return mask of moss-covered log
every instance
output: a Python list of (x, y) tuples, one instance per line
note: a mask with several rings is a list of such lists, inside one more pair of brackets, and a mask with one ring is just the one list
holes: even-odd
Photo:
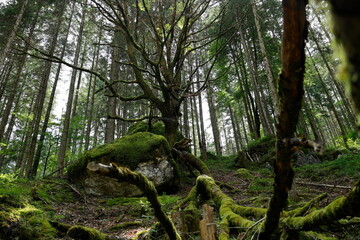
[(283, 223), (288, 227), (286, 228), (295, 229), (310, 230), (316, 226), (325, 225), (348, 216), (360, 216), (360, 204), (359, 206), (360, 198), (360, 181), (354, 189), (346, 196), (343, 196), (335, 200), (323, 209), (316, 210), (304, 216), (290, 217), (283, 219)]
[(161, 205), (158, 199), (158, 195), (156, 190), (154, 184), (145, 177), (140, 173), (131, 171), (130, 169), (123, 167), (116, 166), (115, 164), (106, 165), (99, 163), (91, 162), (86, 166), (89, 171), (103, 175), (117, 179), (119, 181), (125, 181), (132, 184), (136, 185), (144, 193), (151, 205), (154, 210), (155, 217), (157, 218), (162, 225), (169, 236), (170, 239), (181, 239), (180, 235), (177, 232), (175, 227), (173, 223), (163, 210), (162, 211)]

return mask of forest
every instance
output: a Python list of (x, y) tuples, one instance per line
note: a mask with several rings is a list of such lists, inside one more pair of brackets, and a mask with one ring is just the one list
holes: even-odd
[(0, 239), (40, 240), (63, 239), (97, 240), (126, 239), (214, 240), (243, 239), (360, 239), (360, 1), (351, 0), (125, 0), (2, 0), (0, 7)]

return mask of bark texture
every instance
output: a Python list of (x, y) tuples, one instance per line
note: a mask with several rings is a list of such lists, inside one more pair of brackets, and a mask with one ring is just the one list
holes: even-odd
[(303, 87), (303, 78), (305, 69), (305, 53), (304, 55), (305, 40), (307, 36), (307, 26), (305, 10), (307, 0), (285, 0), (282, 2), (283, 8), (283, 19), (284, 17), (282, 48), (282, 71), (278, 81), (277, 124), (276, 126), (277, 130), (276, 155), (274, 192), (269, 205), (263, 230), (259, 237), (262, 239), (268, 239), (277, 229), (281, 211), (286, 205), (289, 190), (291, 189), (294, 173), (291, 164), (291, 144), (289, 144), (289, 140), (294, 134), (299, 116), (303, 96), (304, 92)]

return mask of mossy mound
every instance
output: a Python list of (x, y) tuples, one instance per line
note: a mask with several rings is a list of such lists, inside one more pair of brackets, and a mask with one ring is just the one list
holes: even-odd
[[(152, 124), (151, 123), (151, 127), (150, 127), (148, 122), (146, 121), (142, 121), (133, 124), (129, 127), (127, 132), (126, 135), (132, 135), (136, 133), (143, 132), (148, 132), (159, 135), (164, 136), (165, 136), (165, 127), (164, 123), (159, 121)], [(176, 141), (179, 141), (183, 139), (185, 137), (180, 133), (182, 132), (178, 131)]]
[[(179, 178), (178, 168), (176, 162), (172, 159), (169, 145), (166, 139), (162, 136), (147, 132), (140, 132), (128, 135), (116, 140), (112, 143), (102, 145), (86, 152), (69, 166), (67, 173), (71, 181), (81, 186), (85, 187), (86, 183), (91, 177), (85, 168), (89, 162), (93, 162), (105, 164), (114, 163), (120, 166), (126, 167), (132, 170), (138, 171), (139, 166), (149, 169), (146, 164), (152, 164), (161, 166), (168, 171), (172, 171), (173, 179), (167, 181), (166, 186), (159, 186), (163, 184), (154, 184), (162, 189), (178, 184)], [(110, 189), (116, 188), (117, 183), (109, 182), (107, 178), (107, 181), (99, 182), (100, 187), (110, 187)], [(120, 193), (119, 191), (119, 196), (124, 196), (127, 194), (131, 194), (131, 190)], [(95, 179), (90, 185), (95, 185)], [(93, 193), (96, 195), (104, 195), (102, 194)], [(148, 178), (147, 174), (143, 173)], [(152, 173), (149, 170), (147, 172)]]
[(44, 211), (41, 210), (31, 203), (32, 199), (32, 184), (22, 179), (17, 179), (13, 176), (8, 174), (0, 175), (0, 239), (9, 239), (46, 240), (57, 239), (58, 231), (51, 226)]

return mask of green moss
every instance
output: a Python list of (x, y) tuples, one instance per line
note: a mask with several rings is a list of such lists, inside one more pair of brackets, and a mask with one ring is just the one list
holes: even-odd
[(312, 231), (306, 231), (308, 232), (304, 232), (300, 234), (301, 239), (310, 239), (308, 240), (312, 239), (325, 240), (336, 240), (337, 238), (330, 236), (325, 235), (327, 234), (322, 234)]
[(55, 239), (57, 235), (57, 230), (51, 226), (44, 214), (44, 212), (30, 205), (27, 206), (27, 207), (19, 210), (21, 218), (21, 236), (27, 239), (32, 240), (30, 239), (42, 240)]
[(238, 168), (240, 169), (236, 170), (236, 175), (241, 178), (244, 179), (245, 179), (249, 180), (254, 179), (254, 175), (248, 170), (244, 168)]
[(82, 240), (104, 240), (106, 239), (106, 235), (102, 233), (95, 229), (93, 229), (81, 226), (72, 226), (68, 231), (68, 235), (73, 238), (75, 239)]
[(254, 192), (270, 192), (273, 190), (273, 186), (274, 180), (273, 178), (255, 178), (251, 183), (248, 190)]
[[(102, 145), (86, 152), (76, 161), (71, 164), (68, 169), (68, 174), (71, 180), (77, 181), (86, 174), (86, 167), (87, 163), (92, 161), (99, 162), (106, 164), (113, 162), (120, 166), (124, 166), (134, 170), (139, 163), (157, 159), (165, 155), (170, 156), (170, 148), (166, 139), (162, 136), (146, 132), (141, 132), (126, 136), (116, 140), (112, 143)], [(175, 169), (177, 175), (177, 164), (170, 158), (170, 162)]]
[(256, 139), (248, 143), (248, 145), (246, 147), (247, 150), (250, 151), (255, 148), (263, 147), (266, 146), (267, 148), (274, 147), (275, 142), (275, 138), (272, 136), (264, 136), (264, 137)]
[(329, 177), (333, 178), (340, 177), (351, 177), (356, 179), (360, 177), (360, 154), (347, 154), (339, 157), (333, 161), (326, 161), (322, 163), (318, 164), (305, 165), (301, 167), (294, 169), (300, 176), (305, 178), (309, 178), (314, 181)]
[(209, 152), (207, 152), (207, 158), (205, 164), (211, 169), (233, 169), (233, 167), (236, 161), (237, 157), (236, 155), (228, 156), (221, 156), (215, 155)]
[[(151, 130), (149, 131), (149, 126), (148, 121), (141, 121), (143, 122), (138, 122), (133, 124), (129, 127), (127, 132), (126, 135), (132, 135), (136, 133), (142, 132), (151, 132), (151, 133), (164, 136), (165, 134), (165, 127), (164, 123), (160, 121), (156, 122), (151, 125)], [(184, 137), (179, 130), (177, 133), (176, 142), (182, 140)]]

